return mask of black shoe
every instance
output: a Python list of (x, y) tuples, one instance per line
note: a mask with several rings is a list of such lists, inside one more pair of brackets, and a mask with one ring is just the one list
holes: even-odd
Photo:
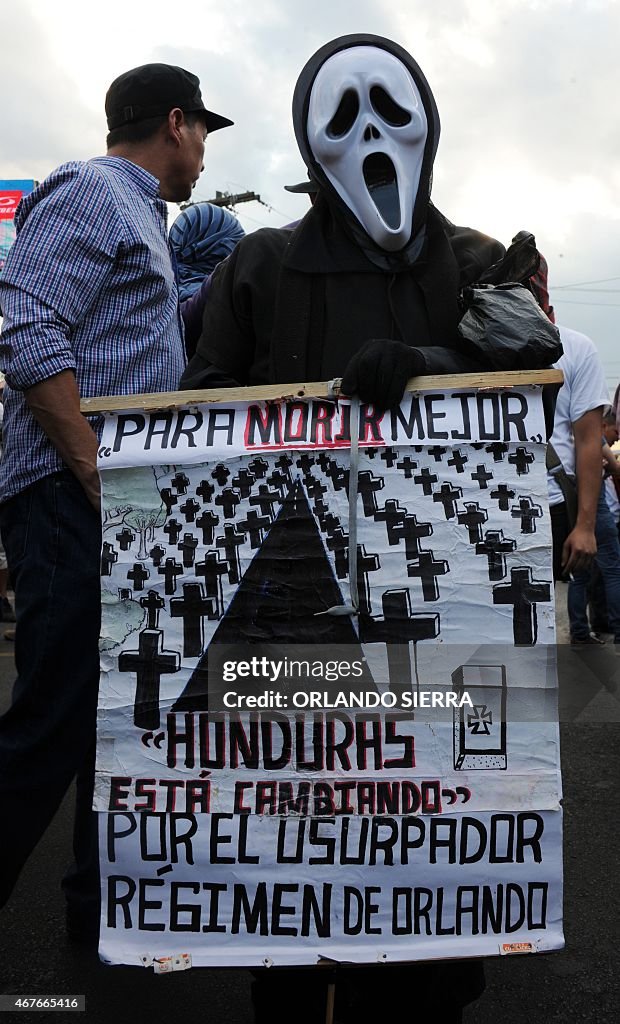
[(585, 636), (575, 636), (571, 635), (570, 642), (571, 646), (589, 646), (587, 645), (599, 646), (604, 645), (605, 641), (597, 636), (593, 633), (590, 633)]

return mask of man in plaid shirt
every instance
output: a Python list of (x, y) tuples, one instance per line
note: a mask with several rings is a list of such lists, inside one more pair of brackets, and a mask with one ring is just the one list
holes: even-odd
[(50, 822), (75, 774), (78, 782), (74, 846), (77, 862), (65, 879), (69, 933), (94, 938), (98, 928), (98, 860), (92, 801), (100, 614), (99, 572), (101, 536), (97, 466), (98, 422), (89, 423), (80, 413), (80, 397), (174, 390), (186, 362), (176, 280), (167, 240), (166, 201), (187, 201), (202, 170), (206, 135), (233, 122), (204, 108), (198, 78), (181, 68), (151, 63), (123, 74), (113, 82), (106, 96), (107, 156), (63, 165), (21, 203), (16, 216), (17, 237), (0, 280), (0, 303), (4, 319), (0, 341), (1, 364), (6, 376), (3, 462), (0, 467), (0, 523), (15, 587), (17, 620), (15, 653), (18, 674), (11, 708), (0, 720), (0, 813), (5, 826), (0, 843), (0, 907), (7, 901), (22, 866)]

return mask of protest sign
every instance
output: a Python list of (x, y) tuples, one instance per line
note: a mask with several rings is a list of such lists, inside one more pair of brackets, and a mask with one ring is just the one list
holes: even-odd
[(2, 271), (9, 250), (15, 238), (14, 218), (17, 207), (22, 197), (32, 191), (37, 183), (33, 180), (0, 180), (0, 272)]
[(99, 456), (103, 497), (101, 677), (95, 805), (100, 814), (103, 907), (100, 954), (112, 963), (143, 963), (187, 953), (194, 965), (243, 966), (313, 964), (323, 957), (362, 964), (561, 948), (561, 812), (554, 648), (555, 628), (541, 389), (522, 385), (506, 390), (448, 389), (406, 394), (400, 409), (383, 415), (343, 399), (232, 400), (155, 408), (119, 408), (106, 416)]

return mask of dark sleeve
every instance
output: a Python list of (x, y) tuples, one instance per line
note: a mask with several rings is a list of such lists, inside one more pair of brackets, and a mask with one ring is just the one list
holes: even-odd
[(416, 348), (424, 360), (424, 374), (441, 374), (475, 372), (489, 370), (487, 366), (462, 352), (457, 349), (430, 346), (422, 348)]
[(243, 287), (237, 279), (239, 246), (228, 259), (220, 264), (203, 287), (208, 288), (208, 300), (203, 307), (201, 329), (194, 353), (190, 359), (181, 379), (180, 386), (182, 390), (246, 384), (254, 353), (254, 332), (249, 312), (244, 306), (247, 302)]
[(208, 283), (208, 297), (203, 310), (201, 330), (195, 349), (181, 380), (180, 388), (222, 386), (227, 382), (245, 386), (267, 383), (276, 291), (282, 256), (291, 233), (282, 229), (262, 229), (243, 238), (228, 258), (215, 269)]
[(201, 333), (203, 313), (210, 287), (211, 275), (208, 275), (203, 281), (199, 288), (187, 299), (181, 303), (181, 312), (184, 323), (185, 333), (185, 344), (187, 356), (190, 360), (196, 350), (197, 343)]

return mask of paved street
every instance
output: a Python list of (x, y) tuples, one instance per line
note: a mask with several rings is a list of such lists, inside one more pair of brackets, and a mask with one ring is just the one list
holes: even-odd
[[(616, 1020), (620, 994), (618, 952), (620, 946), (618, 866), (620, 862), (618, 836), (620, 769), (620, 660), (605, 652), (600, 681), (568, 646), (561, 647), (561, 683), (560, 687), (562, 758), (565, 801), (565, 952), (546, 955), (487, 960), (487, 991), (481, 1000), (466, 1012), (466, 1024), (546, 1024), (582, 1021), (603, 1024)], [(0, 992), (28, 994), (85, 994), (87, 1002), (86, 1024), (165, 1022), (171, 1024), (196, 1020), (205, 1024), (251, 1024), (248, 973), (200, 969), (161, 978), (141, 968), (103, 967), (93, 953), (87, 953), (69, 943), (64, 934), (64, 906), (57, 883), (70, 857), (71, 804), (68, 798), (27, 866), (8, 909), (0, 913)], [(7, 705), (14, 672), (11, 645), (0, 639), (0, 709)], [(39, 1022), (75, 1019), (75, 1014), (21, 1013), (21, 1019)], [(559, 640), (566, 639), (563, 587), (558, 588)], [(418, 1024), (413, 1015), (403, 1020)]]

